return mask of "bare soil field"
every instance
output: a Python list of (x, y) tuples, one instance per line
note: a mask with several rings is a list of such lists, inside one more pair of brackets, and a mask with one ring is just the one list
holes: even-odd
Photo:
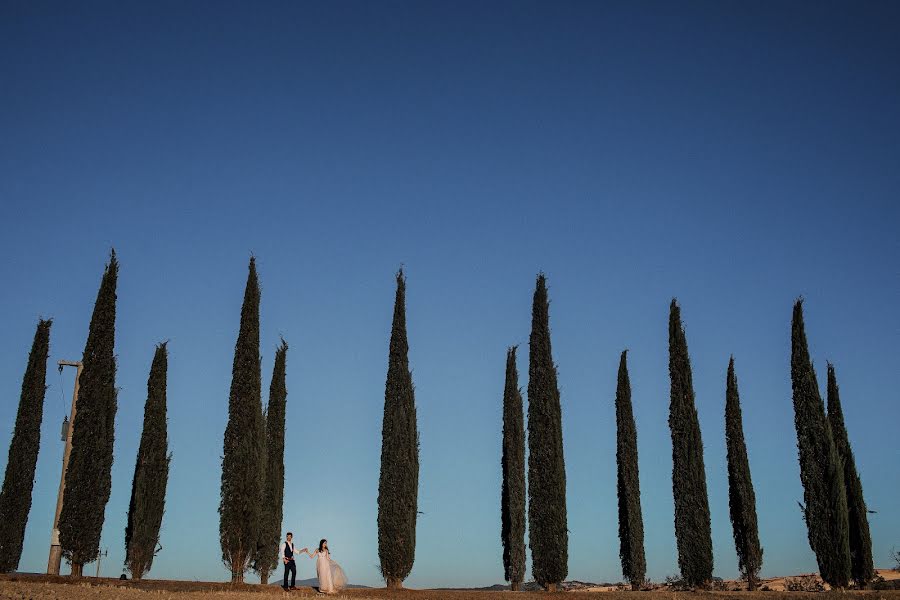
[[(264, 597), (300, 597), (309, 598), (318, 596), (314, 588), (304, 587), (292, 592), (284, 592), (280, 587), (253, 585), (234, 586), (226, 583), (150, 580), (138, 582), (89, 577), (75, 580), (64, 577), (24, 575), (0, 575), (0, 600), (103, 600), (110, 599), (133, 600), (260, 600)], [(518, 600), (557, 600), (565, 598), (612, 600), (814, 600), (833, 595), (829, 592), (752, 592), (724, 591), (680, 592), (665, 590), (641, 592), (605, 591), (533, 592), (484, 591), (464, 590), (411, 590), (389, 591), (385, 589), (349, 589), (333, 597), (360, 600), (398, 599), (403, 600), (500, 600), (512, 597)], [(900, 600), (900, 591), (851, 591), (840, 595), (850, 600)]]

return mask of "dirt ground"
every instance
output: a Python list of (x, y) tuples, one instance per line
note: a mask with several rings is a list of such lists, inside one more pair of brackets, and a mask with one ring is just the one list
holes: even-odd
[[(77, 581), (64, 577), (7, 575), (0, 577), (0, 600), (103, 600), (110, 599), (133, 600), (259, 600), (263, 597), (317, 597), (314, 588), (301, 588), (292, 592), (285, 592), (278, 586), (247, 585), (236, 587), (223, 583), (149, 580), (140, 582), (87, 578)], [(579, 599), (618, 600), (654, 600), (807, 600), (822, 599), (823, 593), (795, 592), (680, 592), (662, 591), (640, 592), (559, 592), (551, 594), (542, 592), (519, 592), (514, 595), (516, 600), (558, 600), (566, 597), (572, 600), (573, 595)], [(334, 597), (358, 600), (378, 600), (389, 599), (410, 600), (499, 600), (513, 593), (502, 591), (474, 591), (412, 590), (390, 591), (383, 589), (352, 589), (344, 591)], [(900, 591), (855, 591), (844, 594), (850, 600), (900, 600)]]

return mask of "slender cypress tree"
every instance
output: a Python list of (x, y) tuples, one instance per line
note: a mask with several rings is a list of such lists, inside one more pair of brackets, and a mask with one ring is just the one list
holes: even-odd
[(748, 588), (751, 592), (756, 588), (759, 572), (761, 568), (763, 552), (759, 542), (755, 495), (743, 432), (742, 417), (737, 380), (734, 370), (734, 360), (731, 356), (727, 370), (725, 416), (725, 433), (726, 437), (730, 516), (737, 555), (739, 569), (748, 583)]
[(804, 516), (807, 526), (810, 545), (816, 556), (822, 579), (834, 588), (842, 589), (848, 585), (851, 571), (847, 502), (843, 472), (819, 390), (815, 372), (809, 354), (803, 319), (802, 298), (794, 304), (792, 323), (791, 375), (801, 481), (804, 488)]
[(259, 341), (259, 317), (260, 295), (255, 259), (251, 257), (241, 314), (240, 327), (235, 349), (229, 403), (229, 416), (224, 438), (220, 506), (220, 539), (223, 563), (230, 569), (233, 583), (243, 583), (245, 572), (256, 553), (259, 542), (259, 525), (264, 486), (265, 447), (263, 418), (261, 402), (261, 383)]
[(646, 562), (644, 548), (644, 536), (640, 494), (637, 440), (636, 426), (632, 408), (630, 379), (627, 367), (627, 350), (621, 352), (615, 401), (617, 432), (617, 483), (620, 553), (623, 575), (625, 579), (631, 583), (633, 590), (637, 591), (645, 580), (646, 570)]
[(503, 555), (505, 580), (510, 582), (511, 591), (518, 591), (525, 575), (526, 565), (525, 537), (526, 515), (525, 442), (523, 402), (518, 383), (518, 374), (516, 364), (516, 345), (507, 350), (505, 385), (503, 400), (503, 430), (502, 467), (503, 482), (501, 496), (501, 507)]
[(143, 428), (136, 461), (125, 533), (125, 564), (135, 580), (139, 580), (151, 569), (153, 559), (156, 555), (165, 503), (165, 499), (171, 455), (168, 450), (167, 437), (167, 342), (156, 345), (147, 385), (148, 393), (144, 414)]
[(545, 275), (541, 272), (537, 278), (533, 301), (532, 328), (530, 336), (528, 398), (528, 486), (529, 544), (532, 551), (532, 573), (536, 582), (553, 592), (566, 577), (568, 566), (568, 539), (566, 501), (566, 479), (563, 449), (560, 396), (557, 381), (557, 370), (552, 358), (549, 319), (549, 304)]
[(31, 506), (36, 464), (40, 445), (40, 430), (42, 421), (47, 361), (49, 350), (49, 337), (52, 321), (41, 319), (37, 326), (23, 379), (15, 427), (9, 450), (8, 460), (0, 500), (0, 572), (5, 573), (17, 569), (21, 557), (26, 526)]
[(677, 301), (673, 299), (670, 306), (669, 333), (669, 344), (670, 354), (669, 367), (671, 386), (669, 422), (673, 448), (673, 492), (675, 507), (675, 530), (679, 555), (678, 560), (682, 577), (689, 586), (707, 587), (712, 580), (713, 560), (710, 519), (701, 434), (695, 403), (691, 366), (685, 334)]
[(409, 368), (405, 310), (405, 279), (402, 269), (396, 275), (396, 293), (392, 329), (390, 339), (388, 369), (386, 380), (382, 440), (381, 465), (378, 500), (378, 546), (380, 569), (388, 588), (400, 588), (413, 567), (415, 552), (419, 461), (419, 441), (412, 376)]
[(276, 570), (279, 563), (278, 552), (283, 514), (285, 426), (287, 387), (286, 389), (286, 354), (289, 347), (283, 339), (276, 351), (266, 416), (266, 458), (265, 491), (262, 505), (261, 530), (261, 547), (254, 560), (253, 569), (259, 574), (261, 584), (267, 584), (270, 573)]
[(113, 249), (103, 276), (93, 312), (82, 361), (83, 366), (72, 434), (72, 446), (65, 478), (65, 489), (59, 522), (60, 542), (63, 554), (70, 562), (72, 576), (80, 578), (84, 563), (91, 562), (97, 558), (105, 511), (111, 489), (111, 472), (113, 461), (114, 423), (117, 407), (115, 340), (116, 296), (118, 262)]
[(845, 426), (834, 366), (829, 363), (827, 373), (828, 378), (827, 397), (828, 417), (839, 458), (844, 467), (843, 471), (847, 502), (851, 564), (851, 577), (858, 587), (865, 588), (875, 577), (870, 533), (867, 515), (867, 509), (864, 499), (861, 481), (856, 469), (855, 460)]

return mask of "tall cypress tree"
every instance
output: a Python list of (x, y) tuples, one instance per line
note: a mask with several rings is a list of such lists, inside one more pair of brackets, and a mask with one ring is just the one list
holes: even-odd
[(111, 492), (111, 470), (113, 462), (114, 422), (117, 409), (115, 342), (116, 296), (118, 262), (113, 249), (103, 276), (93, 312), (82, 361), (83, 366), (72, 434), (72, 446), (65, 478), (65, 489), (59, 522), (60, 542), (63, 554), (72, 564), (72, 576), (81, 577), (83, 564), (95, 560), (98, 555), (105, 510)]
[(713, 569), (713, 558), (710, 519), (701, 434), (695, 403), (691, 366), (685, 334), (677, 301), (673, 299), (670, 306), (669, 333), (669, 368), (671, 383), (669, 424), (671, 432), (673, 452), (673, 492), (675, 508), (675, 531), (677, 540), (679, 569), (687, 585), (705, 587), (711, 582)]
[(156, 345), (147, 384), (148, 394), (145, 407), (142, 433), (134, 471), (132, 490), (125, 532), (125, 564), (135, 580), (139, 580), (150, 570), (156, 553), (165, 503), (165, 499), (171, 455), (168, 450), (167, 439), (167, 342)]
[(875, 578), (870, 532), (867, 515), (867, 509), (864, 499), (861, 481), (856, 469), (855, 460), (845, 426), (834, 366), (829, 363), (827, 369), (828, 384), (827, 397), (828, 419), (832, 430), (833, 438), (839, 458), (844, 467), (843, 471), (847, 502), (849, 533), (849, 543), (851, 559), (851, 576), (858, 587), (862, 588)]
[(532, 553), (532, 573), (536, 582), (552, 592), (566, 578), (568, 566), (568, 539), (566, 501), (566, 479), (563, 449), (560, 396), (557, 381), (557, 370), (552, 358), (549, 319), (549, 303), (544, 273), (540, 273), (537, 278), (533, 301), (532, 325), (529, 352), (528, 413), (528, 487), (529, 543)]
[(518, 383), (518, 374), (516, 364), (516, 347), (512, 346), (507, 350), (505, 385), (503, 397), (503, 422), (502, 473), (503, 479), (501, 497), (501, 534), (505, 577), (513, 591), (518, 591), (525, 575), (526, 565), (525, 537), (526, 519), (525, 440), (523, 402)]
[(255, 258), (251, 258), (241, 313), (240, 327), (235, 347), (229, 403), (229, 416), (224, 438), (220, 506), (220, 539), (223, 563), (230, 569), (233, 583), (243, 583), (245, 572), (256, 553), (259, 542), (259, 525), (264, 486), (265, 447), (263, 418), (261, 402), (261, 381), (259, 343), (259, 319), (260, 293)]
[(390, 339), (388, 369), (386, 380), (382, 438), (381, 465), (378, 500), (378, 546), (380, 569), (388, 588), (400, 588), (413, 567), (415, 552), (419, 461), (419, 443), (413, 382), (409, 368), (405, 310), (405, 297), (406, 281), (402, 269), (396, 275), (396, 293), (392, 329)]
[(287, 387), (286, 389), (286, 354), (289, 347), (283, 339), (276, 351), (266, 416), (266, 467), (264, 496), (262, 505), (261, 528), (261, 546), (254, 560), (253, 569), (259, 574), (261, 584), (267, 584), (270, 573), (277, 569), (279, 563), (278, 552), (283, 514), (285, 426)]
[(627, 349), (621, 353), (618, 372), (615, 402), (617, 431), (617, 484), (620, 556), (624, 578), (631, 583), (633, 590), (637, 591), (645, 580), (646, 566), (642, 512), (641, 508), (636, 424), (633, 415), (630, 380), (627, 365)]
[(792, 323), (791, 375), (801, 481), (804, 488), (804, 514), (811, 548), (816, 555), (821, 577), (834, 588), (842, 589), (848, 585), (851, 571), (847, 502), (843, 471), (819, 390), (815, 372), (809, 354), (803, 318), (802, 298), (794, 304)]
[(727, 370), (725, 416), (725, 424), (729, 493), (729, 507), (739, 568), (742, 574), (747, 579), (749, 591), (755, 590), (762, 563), (763, 551), (759, 542), (755, 496), (743, 432), (742, 417), (737, 380), (734, 370), (734, 360), (731, 356)]
[(37, 326), (22, 383), (20, 399), (13, 436), (10, 445), (7, 466), (0, 499), (0, 572), (5, 573), (17, 569), (21, 557), (25, 530), (31, 506), (36, 464), (40, 445), (40, 434), (46, 385), (45, 384), (51, 321), (41, 319)]

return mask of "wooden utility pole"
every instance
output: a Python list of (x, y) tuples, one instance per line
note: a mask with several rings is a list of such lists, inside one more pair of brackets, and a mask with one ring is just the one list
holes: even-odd
[(100, 553), (98, 549), (98, 553), (97, 562), (96, 579), (100, 577), (100, 569), (102, 556), (103, 557), (108, 555), (108, 547), (104, 552)]
[(65, 488), (65, 480), (72, 444), (72, 437), (76, 415), (76, 407), (79, 390), (79, 384), (83, 366), (80, 361), (75, 362), (62, 360), (58, 362), (60, 373), (65, 366), (77, 367), (71, 410), (71, 414), (66, 435), (64, 451), (62, 462), (62, 470), (51, 539), (51, 544), (48, 562), (47, 573), (53, 575), (59, 575), (62, 556), (62, 550), (59, 539), (59, 521), (62, 508)]

